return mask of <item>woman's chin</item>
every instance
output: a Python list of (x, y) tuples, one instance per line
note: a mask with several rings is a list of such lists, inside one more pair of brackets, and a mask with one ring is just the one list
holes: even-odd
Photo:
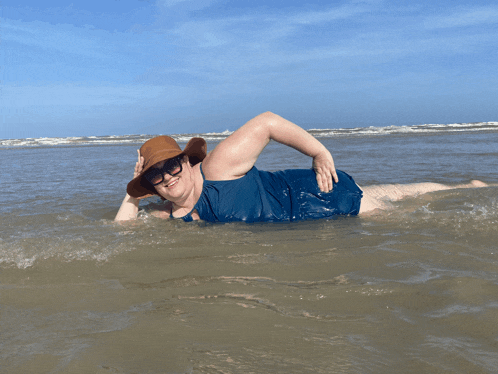
[(168, 187), (164, 186), (159, 188), (156, 188), (156, 190), (160, 196), (168, 200), (172, 201), (176, 198), (178, 198), (182, 196), (182, 194), (181, 187), (179, 183), (175, 183), (174, 185)]

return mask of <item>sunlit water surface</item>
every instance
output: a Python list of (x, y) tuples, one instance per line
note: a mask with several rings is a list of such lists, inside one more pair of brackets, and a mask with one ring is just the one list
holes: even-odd
[[(17, 147), (0, 148), (0, 373), (498, 373), (498, 187), (435, 192), (392, 204), (391, 209), (366, 217), (342, 217), (332, 220), (278, 224), (222, 224), (189, 223), (156, 219), (144, 211), (137, 222), (121, 225), (112, 222), (133, 171), (137, 145)], [(454, 184), (476, 179), (498, 184), (498, 132), (422, 134), (321, 138), (334, 155), (337, 167), (351, 174), (360, 185), (430, 181)], [(311, 166), (306, 157), (272, 143), (257, 163), (258, 168), (270, 170)]]

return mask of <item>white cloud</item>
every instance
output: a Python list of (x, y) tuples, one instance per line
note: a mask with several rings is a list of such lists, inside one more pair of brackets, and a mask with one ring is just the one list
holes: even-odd
[(179, 8), (182, 10), (191, 11), (203, 9), (210, 6), (213, 3), (219, 0), (158, 0), (157, 5), (161, 7), (172, 8)]
[[(353, 1), (340, 6), (317, 7), (311, 12), (307, 6), (271, 8), (237, 8), (237, 12), (218, 12), (215, 7), (206, 12), (190, 12), (214, 1), (162, 0), (152, 5), (156, 21), (136, 26), (140, 32), (115, 32), (68, 24), (42, 21), (22, 22), (2, 19), (2, 48), (11, 48), (5, 56), (5, 68), (2, 104), (37, 121), (36, 114), (53, 119), (63, 113), (85, 113), (86, 118), (110, 118), (122, 112), (127, 114), (118, 117), (130, 122), (129, 113), (137, 114), (133, 121), (147, 121), (153, 116), (160, 118), (184, 111), (186, 106), (194, 112), (204, 104), (204, 114), (210, 111), (215, 101), (239, 108), (266, 106), (270, 99), (285, 101), (296, 97), (297, 103), (306, 92), (324, 97), (339, 97), (344, 92), (363, 92), (365, 88), (383, 87), (385, 96), (407, 81), (411, 87), (417, 79), (405, 79), (413, 74), (422, 82), (429, 73), (440, 78), (441, 82), (460, 74), (480, 74), (474, 63), (481, 61), (485, 69), (492, 71), (492, 58), (498, 38), (495, 27), (469, 27), (463, 31), (457, 27), (491, 25), (498, 18), (498, 6), (457, 8), (448, 6), (435, 15), (429, 15), (434, 7), (395, 8), (397, 3)], [(16, 87), (7, 82), (21, 82)]]
[[(476, 49), (480, 42), (490, 44), (497, 33), (484, 34), (479, 32), (439, 36), (428, 30), (420, 32), (420, 24), (423, 20), (419, 9), (404, 8), (400, 17), (395, 10), (383, 21), (382, 28), (378, 29), (359, 20), (363, 15), (372, 16), (384, 14), (384, 9), (367, 4), (352, 4), (320, 11), (261, 15), (246, 15), (199, 21), (190, 20), (178, 26), (172, 31), (179, 39), (177, 43), (183, 46), (186, 54), (184, 66), (195, 70), (210, 67), (215, 71), (219, 69), (226, 74), (230, 74), (226, 69), (226, 61), (238, 72), (245, 69), (283, 65), (328, 59), (336, 64), (342, 61), (347, 62), (356, 57), (377, 57), (383, 61), (413, 55), (423, 57), (427, 54), (467, 53)], [(438, 19), (440, 24), (453, 25), (475, 22), (491, 22), (494, 18), (486, 14), (494, 10), (498, 15), (498, 8), (475, 8), (472, 12), (462, 13), (451, 13)], [(339, 20), (349, 20), (353, 26), (343, 24), (337, 29), (332, 25), (321, 28), (323, 33), (311, 40), (302, 38), (302, 31), (311, 25), (324, 25)]]
[(116, 104), (125, 105), (140, 102), (148, 102), (158, 97), (163, 96), (168, 92), (168, 87), (161, 87), (142, 85), (84, 86), (69, 84), (54, 84), (52, 85), (24, 85), (20, 86), (6, 85), (2, 87), (3, 102), (2, 106), (13, 108), (24, 108), (36, 106), (103, 106)]
[(102, 47), (100, 35), (108, 33), (104, 31), (92, 31), (94, 38), (88, 36), (88, 28), (79, 28), (66, 24), (53, 25), (45, 22), (38, 21), (26, 22), (9, 20), (5, 20), (2, 24), (2, 36), (3, 42), (14, 42), (29, 47), (42, 48), (46, 50), (73, 54), (99, 58), (105, 58), (107, 55)]
[(498, 23), (498, 6), (487, 6), (485, 7), (471, 7), (461, 8), (455, 11), (451, 14), (429, 17), (426, 19), (424, 24), (427, 29), (448, 28), (463, 27), (485, 25)]
[(358, 15), (372, 10), (372, 7), (353, 5), (347, 5), (322, 11), (305, 12), (299, 13), (284, 19), (284, 23), (299, 24), (307, 24), (305, 25), (324, 23), (331, 22), (339, 20), (349, 19)]

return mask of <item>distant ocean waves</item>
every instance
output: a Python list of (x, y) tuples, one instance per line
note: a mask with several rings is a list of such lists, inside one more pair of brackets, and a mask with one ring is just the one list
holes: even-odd
[[(498, 131), (498, 122), (481, 122), (477, 123), (443, 124), (431, 124), (407, 126), (364, 127), (331, 129), (313, 129), (307, 130), (315, 137), (329, 138), (347, 136), (368, 136), (401, 135), (405, 134), (409, 135), (438, 134), (451, 133), (455, 132)], [(67, 146), (115, 145), (140, 144), (157, 135), (143, 135), (119, 135), (99, 136), (77, 137), (64, 137), (12, 139), (0, 140), (0, 148), (21, 147), (44, 147)], [(180, 134), (169, 134), (180, 143), (184, 143), (194, 136), (202, 137), (211, 142), (217, 142), (223, 140), (233, 132), (228, 130), (218, 133)]]
[(340, 136), (363, 135), (388, 135), (411, 134), (441, 134), (455, 132), (463, 132), (467, 131), (471, 132), (480, 131), (498, 131), (498, 122), (481, 122), (477, 123), (443, 124), (430, 124), (407, 126), (364, 127), (340, 129), (312, 129), (308, 131), (316, 137), (331, 137)]

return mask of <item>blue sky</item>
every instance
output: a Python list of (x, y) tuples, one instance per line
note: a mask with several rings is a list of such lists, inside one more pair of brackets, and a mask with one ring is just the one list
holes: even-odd
[(327, 1), (279, 1), (183, 0), (76, 0), (71, 2), (51, 0), (0, 0), (0, 138), (176, 133), (187, 133), (232, 130), (263, 111), (273, 111), (307, 128), (321, 128), (491, 121), (498, 121), (498, 5), (491, 1), (385, 1), (377, 0)]

